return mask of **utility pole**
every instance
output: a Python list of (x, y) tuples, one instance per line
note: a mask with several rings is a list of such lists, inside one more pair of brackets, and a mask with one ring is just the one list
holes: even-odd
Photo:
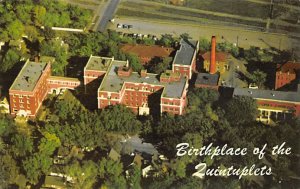
[(274, 8), (273, 10), (274, 3), (273, 5), (273, 0), (270, 0), (270, 10), (269, 17), (267, 19), (266, 28), (266, 32), (268, 32), (270, 27), (271, 21), (271, 20), (273, 17), (273, 12)]

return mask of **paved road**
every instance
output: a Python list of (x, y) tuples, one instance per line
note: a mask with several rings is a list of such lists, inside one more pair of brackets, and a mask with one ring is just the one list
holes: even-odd
[[(161, 22), (153, 20), (132, 19), (132, 18), (121, 17), (117, 19), (116, 18), (114, 24), (110, 28), (121, 32), (131, 33), (152, 34), (159, 36), (167, 33), (172, 34), (175, 36), (179, 36), (183, 33), (189, 33), (192, 38), (197, 39), (201, 37), (205, 38), (210, 39), (212, 35), (218, 36), (217, 37), (218, 42), (227, 41), (233, 43), (238, 43), (239, 47), (248, 48), (251, 46), (258, 46), (264, 48), (273, 47), (282, 49), (296, 49), (295, 45), (299, 47), (299, 41), (290, 38), (289, 36), (281, 34), (276, 34), (261, 32), (245, 30), (240, 28), (235, 27), (221, 26), (197, 25), (187, 24), (180, 22)], [(117, 23), (120, 23), (133, 25), (133, 28), (129, 30), (115, 27)], [(223, 35), (223, 39), (221, 38)]]
[(101, 32), (105, 31), (107, 25), (109, 21), (109, 20), (113, 18), (113, 15), (115, 12), (119, 3), (120, 3), (120, 0), (109, 0), (106, 9), (103, 13), (102, 18), (97, 28), (97, 31), (101, 31)]

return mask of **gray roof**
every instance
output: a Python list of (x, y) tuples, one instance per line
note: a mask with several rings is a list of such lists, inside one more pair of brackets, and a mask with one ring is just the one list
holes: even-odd
[(264, 90), (258, 89), (240, 88), (236, 88), (235, 87), (233, 96), (247, 96), (251, 97), (255, 99), (265, 99), (277, 101), (300, 102), (300, 93), (298, 92), (288, 92), (282, 91)]
[(180, 48), (181, 49), (177, 50), (173, 63), (173, 64), (186, 65), (191, 65), (193, 57), (194, 54), (197, 49), (197, 45), (198, 41), (193, 41), (191, 40), (187, 41), (183, 39), (181, 39), (180, 44)]
[(29, 92), (33, 91), (38, 81), (47, 65), (47, 63), (43, 62), (38, 63), (34, 62), (27, 61), (18, 75), (10, 89), (12, 90), (31, 91)]
[(219, 79), (219, 75), (218, 73), (214, 74), (204, 73), (198, 73), (197, 78), (195, 82), (195, 84), (200, 84), (204, 85), (217, 86), (218, 84)]
[(155, 74), (150, 74), (148, 73), (146, 77), (141, 77), (139, 73), (133, 71), (129, 77), (120, 77), (117, 75), (117, 71), (118, 67), (122, 67), (126, 65), (128, 63), (125, 61), (118, 61), (114, 60), (111, 66), (101, 84), (99, 90), (102, 91), (116, 92), (118, 93), (121, 89), (123, 85), (123, 83), (127, 82), (138, 83), (145, 83), (153, 85), (159, 85), (165, 87), (164, 93), (165, 97), (176, 98), (180, 98), (184, 89), (185, 84), (185, 80), (183, 77), (179, 82), (165, 83), (161, 83), (159, 80), (159, 76)]
[(87, 64), (85, 68), (87, 70), (104, 71), (106, 71), (113, 59), (113, 58), (102, 57), (94, 56), (90, 56), (90, 57)]

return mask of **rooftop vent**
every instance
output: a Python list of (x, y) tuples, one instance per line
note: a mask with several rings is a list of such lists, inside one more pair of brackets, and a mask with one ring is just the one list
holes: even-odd
[(270, 94), (273, 96), (275, 96), (275, 94), (273, 93)]

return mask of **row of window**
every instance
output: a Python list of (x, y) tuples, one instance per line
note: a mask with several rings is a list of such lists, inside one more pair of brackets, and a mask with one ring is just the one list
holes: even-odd
[(141, 96), (146, 97), (149, 95), (147, 93), (143, 93), (129, 92), (127, 91), (125, 94), (125, 96), (137, 96), (135, 97)]
[[(24, 103), (24, 100), (23, 99), (19, 99), (19, 103)], [(30, 102), (31, 101), (27, 100), (27, 104), (30, 104)], [(16, 103), (16, 99), (13, 99), (13, 102)]]
[(163, 101), (162, 104), (170, 105), (174, 105), (179, 106), (180, 104), (180, 102), (173, 102)]
[(163, 107), (163, 109), (161, 110), (166, 111), (179, 111), (179, 108), (169, 107)]
[[(26, 107), (28, 109), (30, 109), (30, 105), (25, 106), (22, 104), (20, 104), (19, 107), (23, 109)], [(16, 106), (18, 105), (14, 104), (14, 108), (18, 107)]]
[(79, 84), (76, 82), (68, 82), (54, 81), (50, 80), (49, 83), (51, 84), (55, 84), (64, 85), (75, 86)]
[[(178, 71), (181, 69), (179, 67), (175, 67), (175, 70)], [(185, 67), (183, 67), (185, 68), (182, 70), (187, 71), (190, 69)]]
[(147, 87), (142, 87), (141, 89), (138, 87), (126, 87), (127, 90), (135, 90), (139, 91), (137, 90), (146, 91), (154, 92), (156, 90), (154, 88), (150, 88), (150, 89)]

